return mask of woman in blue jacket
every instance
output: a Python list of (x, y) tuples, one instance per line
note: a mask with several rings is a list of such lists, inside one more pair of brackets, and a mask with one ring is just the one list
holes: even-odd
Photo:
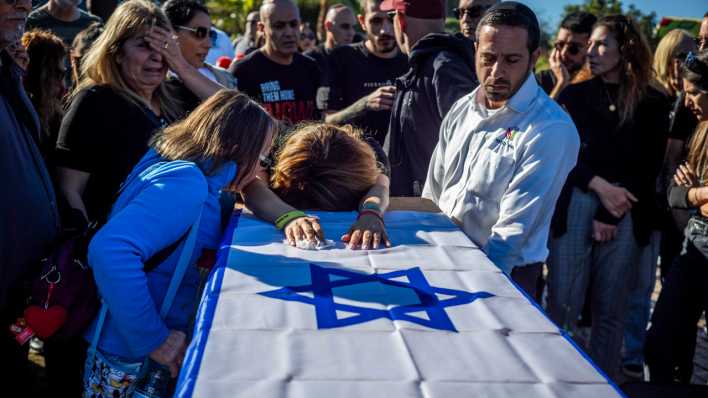
[[(128, 177), (106, 225), (100, 229), (91, 242), (88, 255), (100, 293), (109, 310), (98, 340), (96, 355), (88, 357), (84, 379), (85, 396), (125, 396), (135, 380), (145, 357), (170, 368), (172, 376), (176, 376), (186, 344), (185, 334), (198, 292), (199, 274), (196, 267), (188, 267), (166, 319), (160, 317), (159, 310), (181, 253), (181, 244), (151, 272), (145, 272), (145, 264), (159, 252), (182, 238), (202, 213), (190, 264), (196, 261), (203, 249), (213, 249), (217, 247), (221, 234), (219, 191), (228, 185), (239, 191), (254, 178), (260, 158), (269, 151), (275, 129), (275, 121), (259, 105), (234, 91), (222, 90), (200, 105), (188, 118), (161, 131), (152, 139), (149, 150)], [(85, 334), (92, 341), (98, 322), (94, 321)]]

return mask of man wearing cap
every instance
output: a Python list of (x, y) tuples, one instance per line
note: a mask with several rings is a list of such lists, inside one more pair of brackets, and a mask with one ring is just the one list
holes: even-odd
[(556, 202), (567, 176), (576, 163), (579, 146), (578, 132), (570, 118), (538, 85), (532, 71), (539, 54), (540, 29), (535, 15), (527, 6), (512, 1), (499, 3), (485, 14), (477, 28), (476, 69), (481, 82), (479, 88), (455, 103), (443, 122), (440, 132), (440, 140), (431, 161), (423, 196), (432, 200), (450, 217), (462, 226), (465, 232), (501, 270), (510, 275), (531, 297), (535, 296), (536, 282), (548, 253), (547, 244), (550, 225)]
[(386, 0), (381, 5), (382, 10), (396, 13), (394, 20), (394, 32), (400, 48), (409, 58), (409, 71), (395, 81), (396, 93), (387, 137), (384, 145), (391, 162), (391, 196), (420, 196), (425, 182), (429, 162), (438, 139), (440, 125), (447, 112), (458, 99), (471, 92), (478, 84), (474, 69), (474, 49), (470, 40), (444, 33), (444, 0)]

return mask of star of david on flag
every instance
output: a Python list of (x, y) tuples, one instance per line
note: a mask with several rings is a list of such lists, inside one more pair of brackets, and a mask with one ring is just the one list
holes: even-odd
[[(379, 274), (366, 274), (340, 269), (326, 268), (310, 263), (311, 285), (289, 286), (258, 294), (272, 298), (309, 304), (315, 307), (318, 329), (325, 329), (343, 327), (383, 318), (391, 320), (404, 320), (434, 329), (458, 332), (445, 310), (446, 307), (469, 304), (476, 300), (492, 297), (493, 294), (483, 291), (472, 293), (464, 291), (431, 286), (426, 279), (419, 267)], [(385, 310), (335, 302), (334, 289), (367, 285), (373, 283), (379, 283), (394, 289), (405, 289), (414, 294), (417, 302), (395, 305)], [(337, 317), (338, 311), (356, 314), (345, 318)], [(425, 312), (428, 320), (411, 314)], [(438, 298), (438, 294), (446, 297), (442, 299)], [(359, 290), (360, 295), (367, 294)], [(311, 292), (311, 296), (302, 293)]]

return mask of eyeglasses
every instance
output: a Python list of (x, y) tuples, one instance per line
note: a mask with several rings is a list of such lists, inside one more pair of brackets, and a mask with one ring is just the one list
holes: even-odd
[(567, 45), (568, 49), (568, 53), (571, 55), (575, 55), (579, 54), (583, 49), (584, 51), (584, 46), (579, 45), (578, 43), (572, 42), (555, 42), (554, 47), (557, 51), (561, 52)]
[(467, 8), (453, 8), (453, 12), (457, 19), (462, 19), (466, 17), (473, 18), (478, 18), (482, 16), (486, 11), (492, 7), (491, 5), (478, 5)]
[(386, 13), (389, 21), (392, 22), (399, 11), (395, 10), (391, 10)]
[(178, 29), (190, 31), (196, 38), (202, 40), (208, 37), (212, 42), (216, 40), (217, 35), (216, 31), (206, 27), (201, 26), (194, 28), (185, 26), (177, 25), (176, 28)]

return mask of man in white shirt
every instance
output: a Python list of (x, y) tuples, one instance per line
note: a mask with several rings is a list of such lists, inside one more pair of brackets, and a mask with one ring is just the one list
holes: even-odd
[(439, 140), (431, 161), (423, 196), (432, 200), (450, 217), (462, 226), (467, 235), (478, 245), (501, 270), (508, 274), (530, 295), (534, 298), (536, 282), (548, 253), (547, 244), (550, 224), (556, 201), (568, 174), (575, 165), (579, 148), (578, 133), (571, 119), (537, 84), (532, 70), (539, 54), (540, 29), (535, 15), (527, 6), (514, 2), (502, 2), (489, 10), (479, 23), (476, 36), (476, 70), (481, 83), (476, 90), (456, 102), (442, 123)]

